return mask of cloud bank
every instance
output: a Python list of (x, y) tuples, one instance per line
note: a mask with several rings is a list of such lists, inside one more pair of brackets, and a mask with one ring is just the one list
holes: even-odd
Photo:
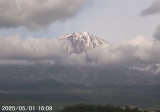
[(78, 56), (75, 54), (71, 55), (67, 54), (64, 50), (64, 43), (59, 41), (58, 39), (52, 38), (51, 39), (47, 38), (38, 38), (28, 37), (24, 39), (16, 35), (15, 36), (5, 37), (1, 37), (0, 40), (0, 64), (27, 64), (44, 63), (48, 63), (53, 64), (57, 63), (66, 64), (71, 64), (76, 61), (76, 63), (80, 64), (84, 64), (81, 62), (84, 62), (82, 56), (83, 58), (83, 54)]
[(32, 30), (35, 29), (33, 30), (44, 28), (51, 24), (52, 23), (58, 21), (63, 21), (76, 15), (81, 9), (86, 0), (0, 0), (0, 23), (0, 28), (15, 28), (21, 26), (23, 26)]
[(64, 43), (61, 42), (54, 38), (55, 39), (43, 38), (37, 38), (29, 37), (24, 39), (18, 36), (12, 36), (10, 37), (0, 38), (0, 64), (26, 64), (45, 63), (56, 64), (56, 63), (72, 65), (85, 65), (86, 63), (86, 55), (93, 59), (97, 59), (96, 63), (94, 62), (90, 64), (95, 65), (126, 65), (136, 63), (142, 63), (155, 64), (160, 63), (160, 42), (158, 41), (152, 41), (140, 36), (130, 40), (124, 41), (117, 45), (106, 45), (98, 47), (94, 49), (88, 50), (87, 54), (83, 53), (79, 55), (75, 54), (69, 54), (64, 51)]
[(156, 14), (160, 13), (160, 0), (158, 0), (154, 1), (151, 5), (151, 6), (148, 7), (142, 11), (140, 15), (142, 16), (146, 16), (154, 14)]
[(149, 40), (143, 37), (140, 36), (133, 39), (124, 41), (117, 45), (113, 45), (108, 47), (101, 47), (91, 50), (91, 55), (99, 60), (99, 64), (110, 64), (121, 65), (125, 65), (129, 64), (142, 62), (143, 63), (154, 63), (154, 58), (155, 58), (153, 53), (154, 47), (158, 49), (157, 50), (157, 52), (160, 47), (157, 48), (157, 45), (152, 41)]

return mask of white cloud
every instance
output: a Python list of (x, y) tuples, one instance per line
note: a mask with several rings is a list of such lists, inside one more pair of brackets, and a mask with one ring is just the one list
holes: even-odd
[(54, 64), (58, 62), (58, 63), (65, 64), (84, 64), (85, 56), (85, 54), (81, 54), (81, 55), (74, 54), (70, 55), (65, 52), (63, 48), (64, 48), (64, 43), (59, 41), (58, 39), (52, 38), (38, 38), (28, 37), (24, 39), (16, 35), (15, 36), (5, 37), (3, 38), (2, 36), (0, 39), (0, 64), (28, 64), (43, 63), (47, 63)]
[[(61, 48), (59, 43), (58, 40), (54, 39), (47, 39), (45, 38), (35, 39), (31, 37), (29, 37), (25, 39), (23, 39), (18, 36), (11, 36), (13, 37), (4, 38), (0, 38), (0, 51), (1, 53), (0, 58), (3, 59), (7, 58), (16, 59), (33, 59), (42, 58), (40, 59), (46, 58), (50, 58), (52, 56), (57, 56), (60, 52), (58, 51), (62, 51), (59, 49)], [(54, 52), (51, 52), (52, 51)]]
[[(130, 40), (124, 41), (119, 44), (115, 45), (106, 45), (95, 48), (88, 51), (86, 55), (86, 53), (79, 54), (81, 55), (73, 54), (71, 55), (66, 53), (63, 49), (64, 49), (64, 43), (61, 42), (54, 38), (37, 38), (29, 37), (24, 39), (20, 37), (15, 35), (16, 36), (7, 37), (3, 38), (2, 36), (0, 39), (0, 64), (25, 64), (44, 63), (48, 63), (53, 64), (57, 63), (73, 65), (82, 65), (86, 64), (86, 56), (88, 56), (93, 59), (97, 59), (97, 61), (96, 65), (126, 65), (136, 63), (144, 63), (155, 64), (160, 63), (160, 42), (158, 41), (153, 41), (140, 36)], [(94, 64), (96, 63), (91, 63)]]
[(0, 28), (13, 28), (17, 27), (22, 26), (26, 27), (30, 29), (39, 29), (44, 28), (51, 24), (53, 22), (60, 21), (58, 20), (63, 21), (76, 15), (81, 9), (86, 0), (0, 0)]
[(99, 62), (99, 64), (109, 64), (120, 65), (124, 65), (136, 63), (160, 63), (160, 52), (159, 54), (160, 46), (160, 42), (155, 42), (151, 40), (145, 38), (141, 36), (135, 38), (130, 40), (124, 41), (117, 45), (112, 45), (108, 47), (108, 46), (99, 47), (94, 50), (94, 49), (89, 51), (89, 55), (94, 58), (97, 58)]
[(150, 72), (155, 74), (160, 73), (160, 64), (156, 64), (152, 65), (151, 63), (151, 65), (149, 64), (147, 65), (141, 65), (135, 66), (135, 65), (130, 67), (129, 69), (134, 70), (136, 70), (144, 72)]

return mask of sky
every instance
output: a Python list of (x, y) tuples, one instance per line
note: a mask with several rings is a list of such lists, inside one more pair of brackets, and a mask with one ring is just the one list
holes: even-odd
[(1, 13), (0, 20), (0, 35), (1, 37), (14, 35), (18, 35), (23, 38), (31, 37), (38, 38), (42, 37), (49, 38), (56, 38), (68, 33), (81, 32), (87, 31), (101, 38), (105, 39), (111, 43), (115, 43), (120, 42), (124, 40), (133, 38), (139, 36), (143, 36), (147, 38), (151, 38), (157, 37), (157, 34), (154, 34), (157, 28), (160, 23), (159, 19), (160, 17), (160, 5), (159, 0), (129, 0), (131, 1), (125, 0), (120, 1), (118, 0), (99, 0), (101, 1), (93, 0), (70, 0), (66, 1), (62, 0), (34, 0), (30, 1), (22, 0), (0, 0), (0, 4), (1, 8), (0, 9)]
[(75, 62), (81, 64), (85, 61), (85, 54), (81, 54), (77, 56), (76, 54), (69, 55), (65, 53), (61, 50), (63, 43), (59, 43), (56, 38), (69, 33), (80, 32), (90, 32), (98, 37), (106, 40), (113, 45), (109, 47), (107, 46), (88, 51), (88, 56), (99, 59), (99, 63), (104, 64), (114, 63), (119, 64), (126, 64), (134, 62), (140, 62), (153, 64), (160, 63), (160, 20), (160, 0), (101, 0), (33, 0), (0, 0), (0, 64), (13, 63), (27, 63), (38, 62), (38, 61), (55, 63), (55, 61), (60, 60), (68, 64), (74, 64), (71, 62)]

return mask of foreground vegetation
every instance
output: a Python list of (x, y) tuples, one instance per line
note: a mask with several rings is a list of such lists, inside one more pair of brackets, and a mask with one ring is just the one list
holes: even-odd
[[(137, 107), (133, 108), (132, 108), (128, 106), (125, 107), (125, 108), (113, 106), (114, 105), (108, 105), (110, 104), (106, 105), (91, 105), (79, 104), (77, 105), (64, 107), (62, 111), (63, 112), (148, 112), (150, 111), (138, 109)], [(155, 112), (160, 112), (160, 110), (156, 110)]]

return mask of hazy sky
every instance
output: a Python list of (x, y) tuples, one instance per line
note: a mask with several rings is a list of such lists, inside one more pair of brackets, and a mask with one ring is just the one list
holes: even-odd
[(38, 38), (41, 37), (49, 38), (54, 37), (59, 37), (65, 34), (69, 33), (78, 32), (82, 32), (87, 31), (101, 38), (103, 38), (112, 43), (116, 43), (124, 40), (134, 38), (138, 36), (142, 36), (146, 38), (153, 38), (153, 36), (158, 40), (160, 33), (160, 27), (157, 26), (160, 24), (160, 0), (31, 0), (33, 1), (27, 0), (0, 0), (0, 36), (2, 37), (6, 36), (19, 35), (24, 38), (30, 36)]

